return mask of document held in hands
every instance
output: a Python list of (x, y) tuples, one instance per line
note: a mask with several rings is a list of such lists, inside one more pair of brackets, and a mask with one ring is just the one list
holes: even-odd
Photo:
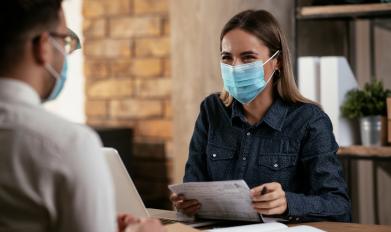
[(197, 199), (201, 204), (201, 208), (197, 214), (199, 218), (225, 220), (249, 221), (254, 222), (263, 222), (262, 216), (256, 212), (252, 205), (252, 201), (250, 195), (250, 190), (244, 180), (236, 180), (232, 181), (224, 181), (202, 182), (191, 182), (180, 184), (170, 185), (168, 189), (177, 194), (183, 194), (188, 199)]

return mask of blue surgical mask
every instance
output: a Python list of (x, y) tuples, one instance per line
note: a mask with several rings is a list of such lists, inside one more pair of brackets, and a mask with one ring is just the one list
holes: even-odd
[(61, 52), (64, 56), (64, 62), (61, 73), (59, 74), (50, 64), (46, 64), (45, 67), (51, 75), (55, 80), (55, 84), (49, 96), (45, 101), (51, 101), (56, 99), (62, 91), (64, 87), (67, 77), (68, 66), (67, 57), (64, 50), (55, 40), (51, 39), (50, 41), (52, 42), (53, 46)]
[(63, 67), (61, 72), (58, 76), (58, 73), (54, 70), (52, 71), (56, 72), (56, 75), (52, 74), (56, 79), (55, 85), (46, 101), (51, 101), (56, 99), (62, 91), (64, 87), (67, 77), (68, 65), (67, 58), (65, 58)]
[(253, 100), (262, 92), (273, 77), (274, 70), (266, 83), (264, 76), (264, 70), (263, 66), (268, 62), (274, 58), (280, 51), (276, 51), (264, 64), (262, 61), (258, 61), (250, 63), (233, 66), (221, 63), (221, 71), (222, 77), (224, 84), (224, 88), (228, 91), (230, 95), (243, 104), (248, 104)]

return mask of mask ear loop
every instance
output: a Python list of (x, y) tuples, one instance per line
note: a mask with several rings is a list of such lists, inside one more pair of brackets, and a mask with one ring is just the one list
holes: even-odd
[(279, 54), (280, 51), (278, 49), (270, 58), (263, 63), (264, 64), (268, 63), (268, 62), (274, 58), (277, 54)]
[(53, 46), (61, 53), (62, 53), (62, 54), (65, 58), (67, 55), (64, 48), (54, 39), (51, 37), (49, 37), (49, 39)]
[[(273, 72), (269, 77), (269, 78), (266, 83), (265, 86), (272, 80), (270, 79), (273, 79), (274, 74), (276, 71), (280, 71), (278, 69), (274, 69)], [(279, 54), (280, 51), (278, 50), (263, 64), (265, 64), (271, 60), (278, 54)]]

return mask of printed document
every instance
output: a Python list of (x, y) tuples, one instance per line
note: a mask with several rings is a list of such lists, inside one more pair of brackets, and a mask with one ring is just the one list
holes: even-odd
[(183, 194), (188, 199), (197, 199), (201, 204), (200, 210), (197, 214), (198, 218), (229, 220), (246, 221), (257, 222), (263, 222), (262, 216), (256, 212), (252, 205), (252, 201), (250, 197), (250, 190), (244, 180), (236, 180), (232, 181), (197, 182), (191, 182), (173, 185), (168, 186), (171, 191), (177, 194)]
[(266, 232), (326, 232), (324, 231), (311, 226), (303, 225), (291, 227), (289, 227), (283, 224), (275, 222), (272, 223), (269, 223), (257, 224), (241, 226), (222, 228), (209, 230), (206, 232), (261, 232), (259, 231)]

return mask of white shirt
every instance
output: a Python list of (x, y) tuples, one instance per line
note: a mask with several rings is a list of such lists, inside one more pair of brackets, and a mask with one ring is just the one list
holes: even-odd
[(102, 153), (100, 141), (94, 132), (86, 127), (69, 122), (46, 111), (41, 105), (38, 94), (28, 85), (23, 82), (9, 79), (0, 78), (0, 232), (28, 231), (32, 232), (41, 231), (76, 232), (116, 232), (116, 222), (114, 197), (110, 173)]

